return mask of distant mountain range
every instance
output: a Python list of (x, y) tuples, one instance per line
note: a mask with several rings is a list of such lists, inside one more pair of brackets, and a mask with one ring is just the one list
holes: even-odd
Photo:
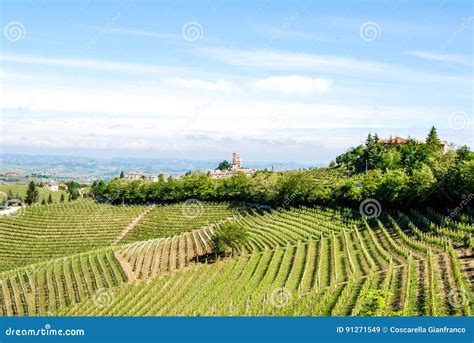
[[(141, 158), (115, 158), (105, 159), (87, 157), (10, 154), (2, 154), (0, 158), (0, 174), (11, 172), (18, 173), (17, 177), (0, 177), (0, 182), (22, 182), (30, 178), (47, 179), (73, 179), (87, 182), (99, 179), (110, 179), (118, 176), (123, 169), (124, 173), (135, 171), (142, 172), (146, 174), (156, 175), (162, 173), (166, 175), (179, 175), (191, 171), (215, 169), (220, 161), (214, 160), (157, 159)], [(259, 169), (269, 169), (273, 168), (277, 171), (291, 170), (304, 168), (325, 166), (322, 164), (307, 164), (291, 162), (281, 162), (245, 161), (245, 167)]]

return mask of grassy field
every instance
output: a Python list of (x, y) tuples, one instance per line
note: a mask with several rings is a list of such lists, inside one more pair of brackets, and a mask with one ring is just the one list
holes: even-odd
[[(27, 184), (0, 184), (0, 192), (7, 194), (10, 190), (15, 197), (18, 193), (23, 199), (26, 196)], [(55, 191), (51, 191), (45, 188), (38, 188), (39, 194), (39, 200), (40, 204), (43, 199), (47, 200), (50, 193), (52, 196), (53, 202), (57, 203), (60, 199), (62, 193), (63, 194), (67, 202), (68, 196), (67, 192), (63, 190)]]
[[(471, 315), (472, 311), (473, 260), (466, 246), (474, 229), (472, 217), (464, 218), (463, 223), (449, 220), (434, 210), (386, 213), (377, 219), (367, 221), (351, 210), (308, 207), (263, 211), (237, 209), (226, 204), (192, 204), (182, 204), (154, 207), (100, 205), (89, 201), (82, 200), (71, 203), (29, 207), (18, 215), (0, 218), (0, 291), (2, 315), (212, 315)], [(249, 241), (237, 254), (215, 260), (211, 251), (211, 240), (214, 232), (226, 220), (248, 229)], [(384, 304), (374, 308), (374, 302)]]

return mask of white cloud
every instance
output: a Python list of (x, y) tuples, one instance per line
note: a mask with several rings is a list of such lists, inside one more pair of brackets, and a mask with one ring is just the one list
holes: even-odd
[[(23, 109), (27, 109), (26, 116), (33, 118), (46, 114), (67, 119), (86, 114), (92, 119), (96, 114), (104, 113), (114, 119), (115, 126), (123, 128), (122, 134), (126, 135), (128, 130), (147, 130), (154, 127), (162, 132), (187, 129), (218, 130), (265, 128), (271, 128), (275, 116), (282, 114), (291, 118), (292, 128), (330, 128), (359, 127), (365, 125), (384, 126), (399, 122), (403, 118), (414, 118), (418, 121), (429, 120), (444, 113), (441, 109), (404, 107), (386, 107), (375, 109), (371, 106), (344, 104), (330, 104), (292, 100), (261, 99), (250, 94), (236, 92), (224, 93), (217, 97), (210, 94), (206, 96), (198, 92), (189, 92), (171, 89), (162, 86), (148, 87), (133, 92), (119, 84), (85, 88), (73, 85), (67, 88), (42, 85), (40, 81), (25, 85), (11, 84), (3, 90), (3, 95), (0, 99), (0, 108), (4, 114), (25, 113)], [(72, 130), (81, 135), (82, 130), (71, 125)]]
[(358, 77), (368, 80), (372, 79), (387, 82), (391, 80), (404, 80), (410, 82), (447, 81), (452, 81), (458, 83), (463, 82), (470, 86), (471, 79), (461, 76), (440, 75), (437, 71), (437, 73), (422, 72), (399, 65), (386, 63), (370, 60), (364, 60), (352, 57), (344, 57), (328, 55), (319, 55), (303, 53), (298, 53), (275, 50), (252, 50), (221, 48), (204, 48), (200, 50), (206, 56), (227, 64), (245, 67), (252, 67), (265, 70), (318, 72), (320, 74), (329, 74), (333, 76), (338, 75), (342, 76), (346, 78), (353, 77)]
[(236, 90), (239, 88), (230, 81), (223, 80), (219, 80), (215, 82), (204, 80), (197, 79), (177, 78), (170, 78), (165, 80), (167, 82), (175, 86), (182, 88), (195, 89), (199, 90), (214, 91), (229, 91)]
[(352, 70), (368, 72), (375, 72), (387, 66), (377, 62), (368, 62), (347, 58), (343, 58), (334, 56), (314, 55), (303, 53), (297, 53), (274, 50), (246, 50), (222, 48), (203, 48), (202, 52), (210, 57), (229, 64), (244, 66), (263, 67), (267, 69), (285, 70), (298, 69), (330, 72), (344, 73), (344, 71)]
[(252, 86), (258, 90), (278, 92), (288, 94), (300, 94), (323, 93), (328, 91), (333, 81), (322, 78), (314, 78), (297, 75), (291, 75), (289, 76), (283, 76), (269, 77), (264, 79), (253, 81)]
[(11, 54), (5, 54), (0, 56), (0, 62), (6, 62), (39, 65), (44, 65), (58, 67), (62, 67), (86, 69), (91, 69), (103, 71), (114, 71), (140, 73), (159, 73), (182, 72), (188, 71), (184, 68), (183, 68), (145, 64), (141, 64), (133, 63), (102, 60), (72, 59), (66, 59), (42, 57), (30, 56)]
[(407, 50), (409, 51), (404, 51), (404, 54), (409, 55), (423, 59), (451, 63), (469, 66), (472, 66), (472, 56), (459, 55), (453, 54), (447, 54), (439, 53), (434, 51)]

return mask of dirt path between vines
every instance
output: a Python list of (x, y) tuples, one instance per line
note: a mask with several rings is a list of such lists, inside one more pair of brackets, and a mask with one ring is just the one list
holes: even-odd
[(124, 228), (117, 238), (112, 242), (112, 246), (117, 244), (142, 220), (144, 216), (150, 212), (154, 207), (154, 205), (147, 209), (135, 218), (133, 220), (128, 226)]
[(131, 268), (130, 264), (128, 262), (119, 252), (115, 251), (114, 250), (114, 255), (117, 260), (119, 263), (127, 278), (127, 283), (130, 284), (136, 281), (137, 277), (136, 275)]

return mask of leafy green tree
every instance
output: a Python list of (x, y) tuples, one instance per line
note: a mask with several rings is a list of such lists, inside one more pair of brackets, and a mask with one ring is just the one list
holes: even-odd
[(48, 198), (47, 202), (48, 204), (52, 204), (53, 202), (52, 195), (50, 192)]
[(400, 167), (401, 163), (401, 154), (396, 148), (392, 147), (387, 150), (385, 154), (382, 155), (381, 162), (381, 169), (385, 170), (396, 169)]
[(68, 201), (72, 201), (78, 199), (80, 196), (80, 185), (78, 182), (74, 181), (68, 181), (70, 182), (66, 182), (66, 184), (68, 188)]
[(409, 139), (407, 143), (399, 145), (399, 151), (401, 155), (401, 167), (405, 168), (405, 169), (410, 175), (419, 163), (426, 163), (431, 153), (425, 144), (420, 143), (413, 139)]
[(360, 145), (350, 149), (343, 154), (336, 157), (336, 164), (346, 166), (351, 172), (355, 172), (359, 173), (365, 171), (365, 163), (364, 156), (365, 150), (364, 146)]
[(471, 152), (469, 147), (465, 145), (462, 146), (456, 150), (456, 162), (458, 163), (461, 161), (467, 161), (471, 159), (473, 153)]
[(39, 193), (36, 187), (36, 185), (34, 181), (31, 181), (28, 185), (28, 186), (25, 199), (25, 203), (29, 205), (33, 204), (37, 202), (38, 202), (39, 197)]
[(408, 193), (409, 187), (409, 177), (404, 170), (396, 169), (398, 170), (390, 170), (385, 173), (381, 184), (377, 191), (376, 199), (381, 200), (388, 204), (397, 206), (404, 205), (410, 198)]
[(105, 194), (107, 190), (107, 184), (102, 180), (101, 180), (98, 182), (94, 181), (91, 186), (91, 192), (96, 195), (104, 196), (105, 198)]
[(234, 224), (230, 223), (226, 223), (219, 227), (215, 233), (212, 239), (212, 248), (213, 252), (217, 254), (224, 253), (230, 249), (231, 251), (238, 250), (246, 244), (248, 240), (248, 233), (244, 227)]
[(220, 162), (217, 168), (219, 170), (230, 170), (231, 168), (231, 163), (226, 160), (224, 160)]
[(409, 187), (414, 196), (420, 197), (424, 197), (425, 193), (426, 195), (436, 183), (437, 180), (429, 166), (423, 163), (422, 163), (414, 170), (410, 180), (410, 185)]

